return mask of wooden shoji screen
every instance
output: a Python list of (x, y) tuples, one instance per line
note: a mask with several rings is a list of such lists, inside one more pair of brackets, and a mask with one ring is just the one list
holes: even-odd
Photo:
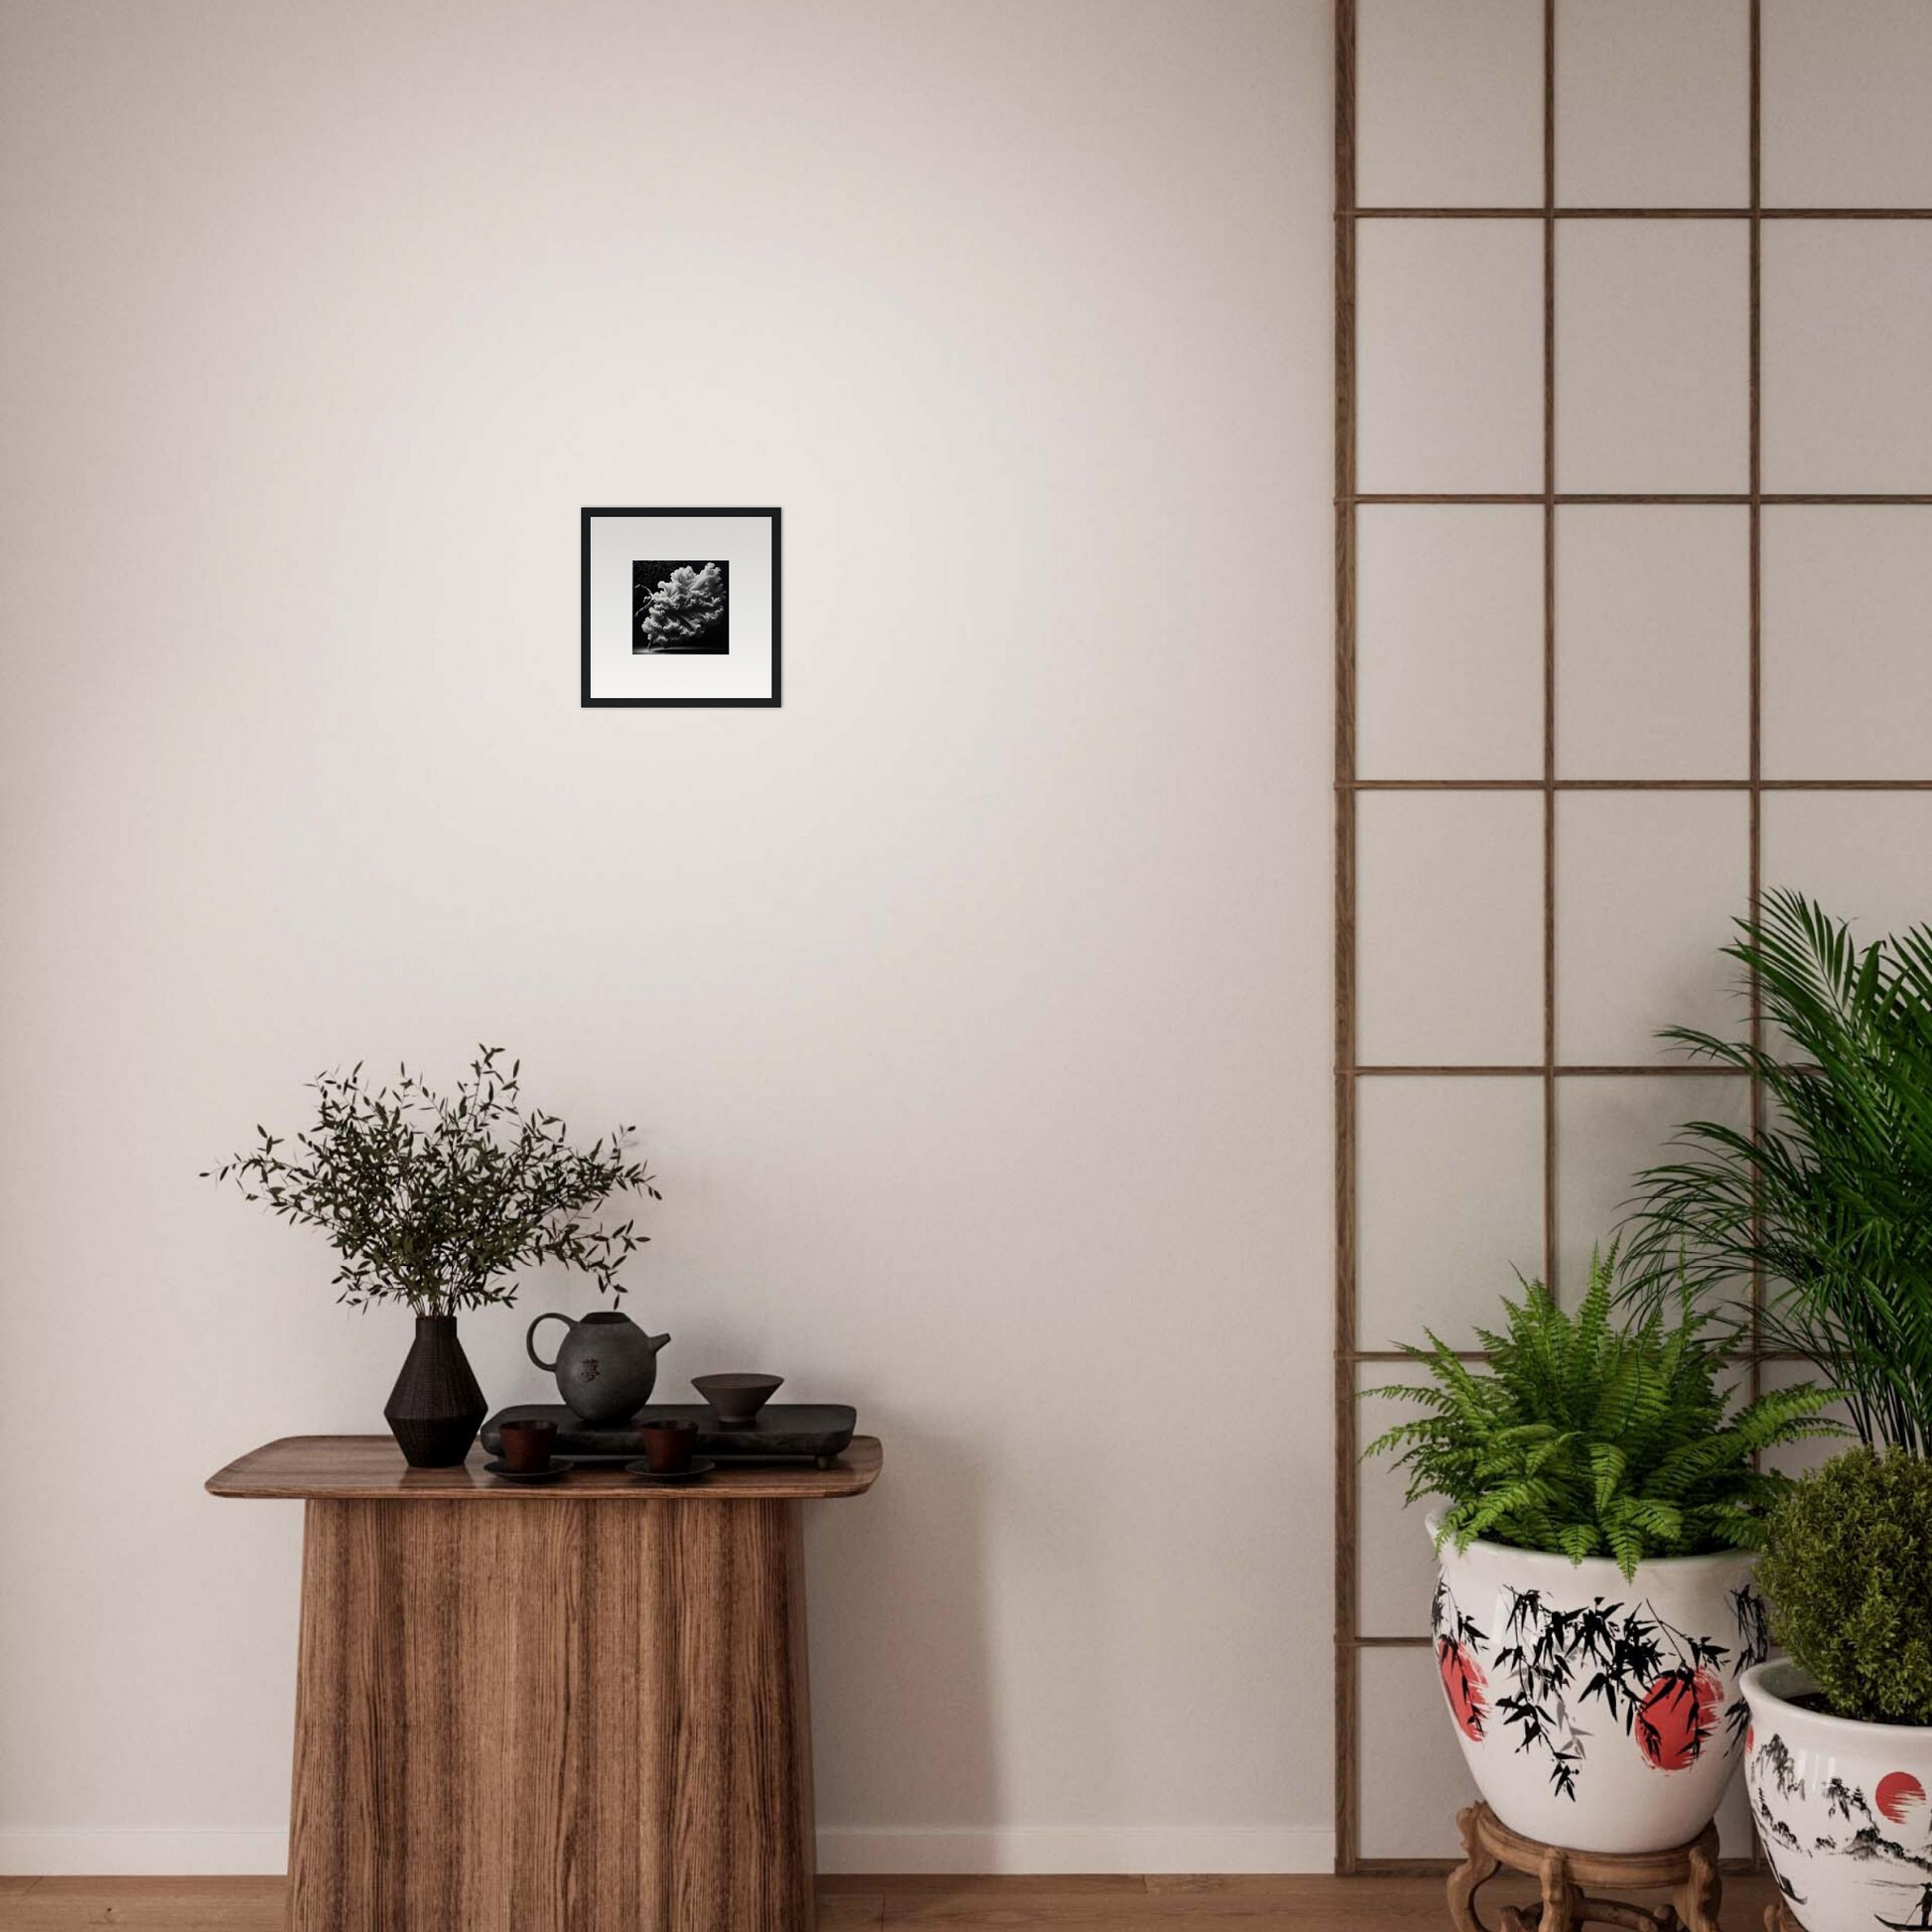
[[(1463, 1335), (1517, 1263), (1570, 1289), (1639, 1167), (1684, 1118), (1754, 1113), (1756, 1097), (1664, 1056), (1652, 1031), (1673, 1020), (1760, 1029), (1754, 1001), (1736, 1008), (1716, 955), (1732, 914), (1789, 883), (1881, 930), (1932, 908), (1932, 5), (1894, 0), (1336, 0), (1336, 1845), (1340, 1869), (1380, 1868), (1444, 1855), (1465, 1780), (1435, 1699), (1426, 1629), (1429, 1554), (1419, 1523), (1398, 1520), (1386, 1478), (1355, 1463), (1371, 1418), (1356, 1398), (1426, 1319)], [(1752, 1382), (1792, 1372), (1767, 1356)], [(1726, 1850), (1749, 1849), (1735, 1811)]]

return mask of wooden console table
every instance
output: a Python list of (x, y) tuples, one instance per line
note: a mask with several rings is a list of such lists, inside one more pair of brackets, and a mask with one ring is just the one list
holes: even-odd
[(481, 1450), (456, 1469), (410, 1470), (389, 1437), (285, 1438), (238, 1459), (207, 1483), (217, 1497), (302, 1499), (306, 1510), (287, 1921), (294, 1932), (812, 1932), (814, 1854), (800, 1503), (865, 1493), (883, 1466), (879, 1440), (860, 1436), (831, 1467), (727, 1468), (687, 1488), (643, 1488), (613, 1469), (579, 1470), (551, 1486), (503, 1485), (483, 1472)]

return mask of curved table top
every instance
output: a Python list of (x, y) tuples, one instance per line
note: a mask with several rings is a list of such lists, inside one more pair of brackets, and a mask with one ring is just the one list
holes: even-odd
[(501, 1482), (484, 1471), (485, 1452), (477, 1445), (463, 1465), (430, 1469), (409, 1467), (390, 1435), (291, 1437), (272, 1442), (238, 1458), (209, 1478), (205, 1487), (214, 1496), (251, 1499), (499, 1501), (526, 1503), (608, 1500), (694, 1503), (710, 1501), (834, 1499), (865, 1493), (883, 1467), (883, 1447), (876, 1437), (856, 1436), (834, 1465), (725, 1466), (689, 1485), (653, 1485), (635, 1481), (619, 1465), (578, 1468), (548, 1485)]

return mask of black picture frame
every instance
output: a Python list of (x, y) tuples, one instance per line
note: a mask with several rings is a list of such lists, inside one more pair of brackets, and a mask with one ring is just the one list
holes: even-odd
[[(580, 686), (580, 708), (709, 708), (777, 707), (782, 703), (781, 613), (781, 510), (776, 507), (645, 507), (588, 506), (580, 511), (581, 591), (582, 622)], [(600, 696), (593, 693), (592, 544), (595, 519), (600, 518), (740, 518), (769, 521), (771, 606), (770, 617), (770, 688), (768, 696)]]

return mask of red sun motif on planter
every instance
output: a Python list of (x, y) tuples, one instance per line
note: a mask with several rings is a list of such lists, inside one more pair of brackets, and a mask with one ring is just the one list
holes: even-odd
[(1486, 1714), (1486, 1675), (1471, 1649), (1445, 1637), (1438, 1640), (1439, 1669), (1452, 1717), (1464, 1735), (1476, 1742), (1483, 1738)]
[(1918, 1778), (1906, 1772), (1895, 1771), (1882, 1777), (1875, 1787), (1874, 1800), (1879, 1811), (1894, 1824), (1904, 1824), (1912, 1811), (1926, 1803), (1926, 1791)]
[(1665, 1771), (1681, 1770), (1693, 1763), (1715, 1727), (1722, 1695), (1722, 1684), (1709, 1669), (1677, 1668), (1659, 1677), (1645, 1694), (1635, 1713), (1633, 1730), (1641, 1753), (1650, 1764)]

